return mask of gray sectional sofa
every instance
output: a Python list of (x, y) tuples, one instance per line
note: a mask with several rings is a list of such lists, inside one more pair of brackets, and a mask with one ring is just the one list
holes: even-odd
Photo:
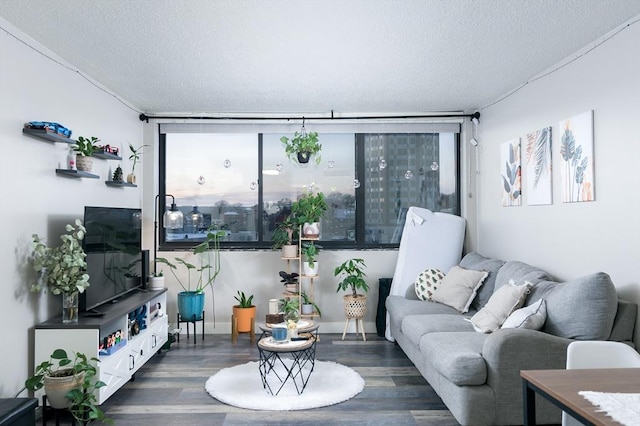
[[(445, 403), (458, 422), (464, 425), (523, 425), (521, 370), (538, 369), (564, 369), (566, 360), (566, 349), (571, 340), (607, 340), (624, 341), (631, 344), (637, 312), (637, 305), (619, 299), (610, 277), (604, 273), (597, 273), (564, 283), (557, 282), (545, 271), (518, 261), (504, 261), (484, 257), (477, 253), (469, 253), (459, 263), (462, 268), (489, 272), (471, 305), (469, 312), (462, 314), (455, 309), (441, 303), (418, 300), (411, 286), (405, 296), (389, 296), (386, 301), (392, 336)], [(528, 281), (533, 285), (524, 302), (525, 307), (543, 298), (546, 304), (546, 320), (541, 330), (519, 328), (499, 329), (491, 333), (476, 332), (468, 319), (484, 306), (494, 292), (511, 281), (518, 282)], [(536, 403), (538, 424), (560, 424), (561, 412), (545, 400), (539, 398)]]

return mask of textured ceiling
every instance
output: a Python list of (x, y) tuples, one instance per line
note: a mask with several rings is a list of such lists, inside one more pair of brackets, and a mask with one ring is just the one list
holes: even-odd
[(341, 113), (472, 111), (490, 103), (639, 14), (640, 0), (525, 0), (319, 1), (89, 0), (1, 0), (0, 16), (144, 113), (325, 113), (332, 110)]

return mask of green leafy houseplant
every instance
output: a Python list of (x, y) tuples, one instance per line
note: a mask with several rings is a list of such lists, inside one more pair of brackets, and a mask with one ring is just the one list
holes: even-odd
[(299, 306), (299, 302), (297, 297), (293, 298), (283, 298), (279, 300), (280, 308), (283, 313), (286, 320), (292, 320), (296, 321), (299, 317), (298, 312)]
[(37, 390), (47, 386), (45, 382), (47, 377), (70, 377), (80, 374), (79, 386), (67, 392), (65, 396), (69, 399), (71, 404), (69, 410), (77, 421), (81, 424), (86, 424), (95, 420), (103, 422), (112, 423), (111, 419), (107, 418), (97, 404), (97, 399), (95, 395), (96, 390), (107, 385), (103, 382), (95, 379), (97, 372), (96, 364), (100, 361), (96, 358), (89, 358), (81, 353), (75, 353), (72, 361), (66, 351), (62, 349), (55, 349), (48, 360), (35, 367), (34, 375), (25, 380), (25, 388), (31, 391)]
[(73, 149), (78, 155), (85, 156), (91, 156), (95, 150), (97, 150), (100, 148), (96, 144), (101, 140), (96, 137), (90, 137), (90, 139), (84, 138), (83, 136), (79, 136), (77, 140), (75, 146), (74, 144)]
[(314, 194), (311, 192), (305, 192), (297, 201), (293, 202), (291, 207), (292, 211), (292, 215), (299, 224), (319, 222), (321, 217), (323, 217), (328, 208), (324, 195), (321, 191)]
[(144, 147), (148, 147), (148, 145), (142, 145), (137, 148), (135, 147), (130, 143), (129, 142), (129, 147), (131, 154), (128, 159), (132, 161), (132, 170), (131, 174), (134, 175), (135, 173), (135, 167), (138, 162), (139, 162), (141, 154), (142, 154), (142, 150)]
[(210, 228), (207, 233), (205, 240), (197, 245), (191, 250), (193, 255), (199, 259), (199, 267), (178, 257), (175, 261), (176, 263), (185, 267), (187, 271), (187, 279), (186, 286), (176, 273), (178, 266), (165, 258), (157, 257), (156, 262), (165, 264), (169, 267), (171, 272), (183, 289), (185, 291), (194, 291), (201, 294), (208, 286), (212, 286), (220, 272), (220, 239), (225, 236), (224, 231), (214, 230)]
[(60, 236), (62, 242), (60, 246), (51, 248), (46, 246), (41, 238), (36, 234), (31, 235), (33, 239), (32, 246), (34, 250), (32, 257), (33, 267), (37, 275), (37, 280), (31, 287), (31, 291), (37, 292), (42, 290), (45, 286), (53, 295), (81, 293), (89, 286), (89, 276), (86, 272), (87, 265), (85, 260), (86, 255), (82, 247), (81, 241), (84, 237), (86, 230), (79, 219), (75, 219), (75, 226), (67, 224), (65, 228), (67, 233)]
[(244, 292), (242, 292), (238, 290), (236, 296), (234, 296), (234, 297), (238, 303), (237, 307), (238, 306), (241, 308), (248, 308), (253, 307), (252, 302), (254, 296), (252, 295), (251, 295), (247, 297)]
[[(306, 163), (312, 155), (318, 154), (321, 150), (322, 146), (319, 142), (318, 133), (316, 132), (306, 132), (303, 127), (302, 133), (295, 132), (293, 138), (289, 139), (288, 137), (284, 136), (280, 138), (281, 142), (285, 145), (285, 151), (286, 155), (289, 159), (296, 160), (301, 163)], [(321, 157), (317, 155), (315, 160), (318, 165), (321, 161)]]
[(301, 296), (302, 296), (304, 306), (305, 305), (309, 305), (313, 306), (314, 310), (317, 312), (318, 316), (321, 316), (321, 311), (319, 307), (306, 293), (307, 292), (302, 292)]
[(285, 245), (292, 245), (295, 237), (297, 237), (297, 230), (298, 226), (297, 223), (292, 216), (289, 216), (282, 221), (278, 223), (276, 227), (272, 236), (272, 249), (279, 249)]
[(355, 298), (359, 297), (356, 290), (362, 290), (366, 293), (369, 289), (369, 288), (364, 278), (367, 275), (363, 272), (366, 265), (363, 259), (357, 258), (353, 258), (345, 261), (339, 266), (334, 269), (334, 276), (338, 277), (342, 280), (338, 284), (337, 291), (346, 291), (351, 289), (352, 295)]
[(319, 252), (322, 247), (312, 242), (304, 242), (301, 249), (304, 259), (308, 264), (310, 268), (314, 268), (315, 262), (316, 262), (316, 258)]

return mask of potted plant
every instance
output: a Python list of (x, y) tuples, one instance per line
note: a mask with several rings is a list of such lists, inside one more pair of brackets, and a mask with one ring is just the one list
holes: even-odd
[[(296, 160), (301, 164), (307, 164), (312, 156), (317, 154), (321, 151), (322, 145), (319, 143), (318, 132), (311, 132), (307, 133), (303, 126), (301, 133), (295, 132), (293, 138), (289, 139), (288, 137), (284, 136), (280, 138), (281, 142), (285, 145), (285, 152), (288, 159)], [(315, 160), (318, 165), (321, 160), (321, 156), (317, 155)]]
[(321, 311), (318, 305), (308, 296), (306, 292), (303, 291), (301, 295), (303, 301), (301, 311), (303, 315), (314, 315), (314, 311), (319, 316), (321, 316)]
[(83, 171), (90, 172), (92, 171), (93, 160), (92, 155), (95, 150), (99, 149), (97, 144), (100, 140), (96, 137), (90, 137), (90, 139), (84, 138), (83, 136), (79, 136), (73, 148), (76, 153), (76, 166), (79, 171)]
[(301, 249), (303, 260), (303, 271), (305, 276), (317, 276), (319, 268), (317, 258), (319, 251), (322, 247), (314, 243), (313, 241), (309, 242), (305, 241), (302, 245)]
[(158, 271), (150, 273), (152, 274), (148, 277), (148, 281), (149, 289), (152, 290), (162, 290), (165, 286), (165, 281), (162, 269)]
[(211, 287), (213, 293), (213, 285), (220, 271), (220, 240), (226, 233), (209, 228), (204, 241), (197, 245), (191, 250), (192, 255), (196, 256), (199, 262), (198, 266), (178, 257), (175, 261), (178, 265), (182, 265), (186, 269), (187, 275), (186, 286), (176, 273), (178, 266), (165, 258), (157, 258), (156, 262), (162, 263), (168, 266), (172, 274), (184, 290), (178, 294), (178, 310), (182, 319), (195, 321), (201, 319), (205, 300), (204, 291), (207, 287)]
[(299, 290), (298, 286), (299, 282), (299, 274), (295, 272), (289, 273), (280, 270), (279, 274), (282, 279), (281, 282), (284, 286), (286, 291), (290, 293), (297, 294)]
[(37, 280), (31, 287), (31, 291), (38, 292), (46, 287), (53, 295), (62, 295), (63, 301), (63, 310), (62, 319), (63, 323), (78, 322), (78, 294), (83, 292), (89, 285), (89, 276), (86, 272), (87, 265), (85, 260), (86, 256), (81, 241), (84, 237), (86, 230), (79, 219), (75, 219), (75, 226), (67, 224), (65, 228), (67, 233), (60, 236), (62, 244), (53, 248), (46, 246), (42, 239), (36, 234), (32, 235), (32, 245), (33, 249), (32, 260), (33, 267), (37, 275)]
[(137, 148), (130, 143), (129, 142), (129, 146), (131, 153), (128, 159), (132, 161), (132, 169), (131, 173), (127, 177), (127, 182), (132, 184), (136, 184), (135, 167), (139, 160), (142, 153), (142, 149), (149, 145), (142, 145)]
[(252, 304), (253, 294), (247, 297), (244, 292), (238, 290), (236, 296), (234, 296), (238, 304), (233, 306), (233, 322), (232, 327), (236, 327), (236, 332), (251, 332), (256, 313), (256, 307)]
[(288, 259), (297, 258), (297, 245), (293, 243), (298, 226), (294, 219), (290, 215), (286, 219), (278, 223), (272, 237), (272, 249), (282, 249), (282, 258)]
[(281, 299), (280, 300), (280, 309), (284, 315), (285, 321), (292, 321), (297, 322), (299, 318), (299, 302), (297, 297), (290, 298), (286, 297)]
[(335, 268), (334, 275), (342, 280), (338, 284), (337, 291), (344, 291), (351, 290), (351, 294), (348, 294), (343, 297), (344, 301), (344, 310), (347, 318), (362, 319), (366, 312), (366, 304), (367, 298), (366, 294), (360, 294), (356, 292), (360, 290), (367, 292), (369, 288), (364, 278), (367, 275), (363, 272), (366, 265), (363, 259), (357, 258), (353, 258), (345, 261), (339, 266)]
[(110, 422), (96, 403), (95, 391), (105, 386), (104, 382), (95, 379), (97, 372), (96, 365), (100, 361), (96, 358), (88, 359), (86, 355), (79, 353), (75, 353), (73, 360), (69, 358), (66, 351), (62, 349), (55, 349), (48, 360), (35, 367), (34, 375), (25, 380), (25, 388), (31, 391), (39, 390), (44, 387), (48, 402), (53, 408), (61, 409), (68, 408), (76, 420), (82, 425), (94, 420)]
[(311, 191), (304, 193), (297, 201), (293, 202), (291, 207), (292, 211), (292, 215), (299, 224), (303, 224), (302, 234), (306, 238), (319, 238), (320, 232), (320, 220), (328, 209), (324, 194), (322, 192), (318, 192), (315, 194)]

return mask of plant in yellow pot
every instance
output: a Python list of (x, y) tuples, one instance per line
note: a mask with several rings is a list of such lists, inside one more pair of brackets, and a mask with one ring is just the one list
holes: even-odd
[(238, 290), (236, 296), (234, 296), (238, 304), (233, 306), (233, 326), (237, 327), (237, 332), (251, 332), (256, 314), (256, 308), (252, 303), (253, 295), (246, 296), (245, 293)]

